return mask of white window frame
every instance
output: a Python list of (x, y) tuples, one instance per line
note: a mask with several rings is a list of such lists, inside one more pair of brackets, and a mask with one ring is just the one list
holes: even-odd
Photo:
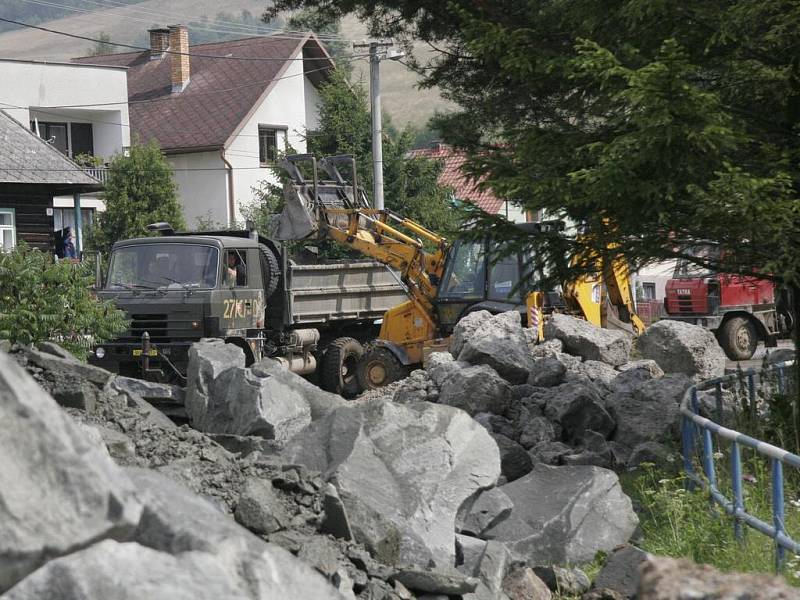
[[(15, 248), (17, 243), (16, 228), (15, 209), (11, 208), (0, 208), (0, 213), (5, 214), (11, 214), (11, 225), (0, 225), (0, 231), (10, 230), (12, 243), (11, 249)], [(5, 249), (0, 245), (0, 251)], [(0, 239), (2, 239), (1, 235)]]
[(282, 152), (286, 151), (288, 140), (288, 127), (285, 125), (265, 124), (261, 123), (258, 126), (258, 143), (259, 165), (262, 167), (268, 167), (275, 164), (268, 156), (266, 161), (261, 161), (261, 136), (262, 132), (271, 131), (275, 132), (275, 141), (276, 157)]

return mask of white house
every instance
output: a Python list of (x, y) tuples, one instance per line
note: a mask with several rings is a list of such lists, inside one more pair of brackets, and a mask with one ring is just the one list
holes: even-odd
[(262, 181), (275, 179), (270, 169), (279, 153), (289, 145), (297, 152), (305, 152), (304, 133), (318, 125), (318, 87), (326, 80), (334, 62), (314, 35), (258, 37), (189, 46), (189, 30), (177, 24), (167, 29), (150, 29), (150, 50), (75, 59), (81, 62), (127, 67), (131, 126), (133, 135), (143, 142), (156, 140), (173, 167), (187, 224), (194, 227), (199, 219), (225, 225), (241, 220), (241, 208), (254, 199), (253, 191)]
[[(0, 59), (0, 80), (7, 83), (0, 88), (0, 109), (30, 130), (49, 142), (51, 146), (70, 158), (86, 153), (105, 160), (130, 146), (130, 134), (126, 69), (118, 66), (101, 66), (21, 60)], [(68, 226), (76, 226), (73, 196), (56, 196), (53, 200), (53, 223), (56, 231)], [(79, 197), (83, 224), (91, 223), (95, 210), (103, 210), (104, 206), (96, 193)], [(86, 170), (91, 175), (103, 182), (105, 172), (103, 168)]]

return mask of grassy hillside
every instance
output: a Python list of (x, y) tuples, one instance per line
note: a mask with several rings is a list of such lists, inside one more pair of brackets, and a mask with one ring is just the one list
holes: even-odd
[[(203, 42), (220, 34), (200, 29), (220, 29), (213, 23), (222, 9), (230, 17), (240, 18), (243, 11), (247, 11), (256, 18), (263, 12), (264, 0), (226, 0), (223, 5), (217, 0), (172, 0), (168, 3), (158, 0), (147, 0), (132, 5), (94, 11), (90, 13), (76, 13), (41, 24), (49, 28), (89, 37), (98, 37), (101, 32), (109, 35), (113, 41), (146, 46), (146, 30), (152, 26), (194, 22), (196, 26), (190, 29), (190, 40)], [(420, 90), (416, 88), (417, 76), (402, 65), (388, 61), (382, 64), (382, 85), (384, 109), (398, 126), (412, 125), (423, 126), (436, 109), (446, 109), (447, 104), (435, 90)], [(18, 29), (0, 34), (0, 58), (9, 58), (66, 61), (73, 57), (90, 54), (94, 45), (90, 42), (30, 29)], [(345, 38), (359, 40), (365, 37), (364, 27), (354, 18), (343, 23), (342, 34)], [(0, 1), (0, 16), (27, 21), (36, 17), (31, 14), (13, 10), (15, 5)], [(369, 69), (367, 61), (357, 61), (354, 77), (369, 81)], [(80, 7), (85, 10), (93, 4), (81, 3)]]

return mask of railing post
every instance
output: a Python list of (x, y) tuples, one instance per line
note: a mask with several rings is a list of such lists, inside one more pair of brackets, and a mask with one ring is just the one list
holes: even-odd
[(693, 461), (694, 449), (694, 430), (693, 423), (687, 416), (682, 416), (682, 436), (683, 458), (684, 469), (687, 475), (685, 482), (685, 488), (689, 491), (693, 491), (696, 485), (694, 479), (695, 474)]
[(702, 458), (705, 475), (708, 480), (710, 488), (715, 491), (716, 489), (716, 481), (713, 452), (713, 443), (711, 431), (705, 427), (702, 432), (703, 438), (703, 456)]
[(736, 539), (741, 541), (743, 538), (743, 530), (741, 521), (738, 515), (740, 511), (744, 512), (744, 506), (741, 463), (741, 451), (738, 442), (733, 441), (731, 445), (731, 469), (733, 500), (734, 534)]
[(778, 541), (778, 537), (785, 534), (784, 509), (783, 470), (781, 461), (776, 458), (772, 458), (772, 503), (773, 523), (775, 531), (775, 568), (777, 572), (782, 569), (785, 559), (785, 549)]

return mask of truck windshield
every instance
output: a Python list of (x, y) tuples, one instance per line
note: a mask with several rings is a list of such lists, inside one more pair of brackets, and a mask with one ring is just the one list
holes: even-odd
[(219, 265), (218, 249), (210, 246), (190, 244), (163, 243), (165, 244), (144, 244), (119, 248), (112, 252), (106, 289), (161, 289), (185, 289), (192, 288), (207, 289), (216, 287)]
[[(707, 277), (715, 273), (706, 267), (686, 259), (677, 259), (673, 279)], [(690, 249), (689, 254), (696, 257), (701, 260), (707, 260), (718, 261), (720, 254), (719, 249), (711, 246), (698, 246)]]

